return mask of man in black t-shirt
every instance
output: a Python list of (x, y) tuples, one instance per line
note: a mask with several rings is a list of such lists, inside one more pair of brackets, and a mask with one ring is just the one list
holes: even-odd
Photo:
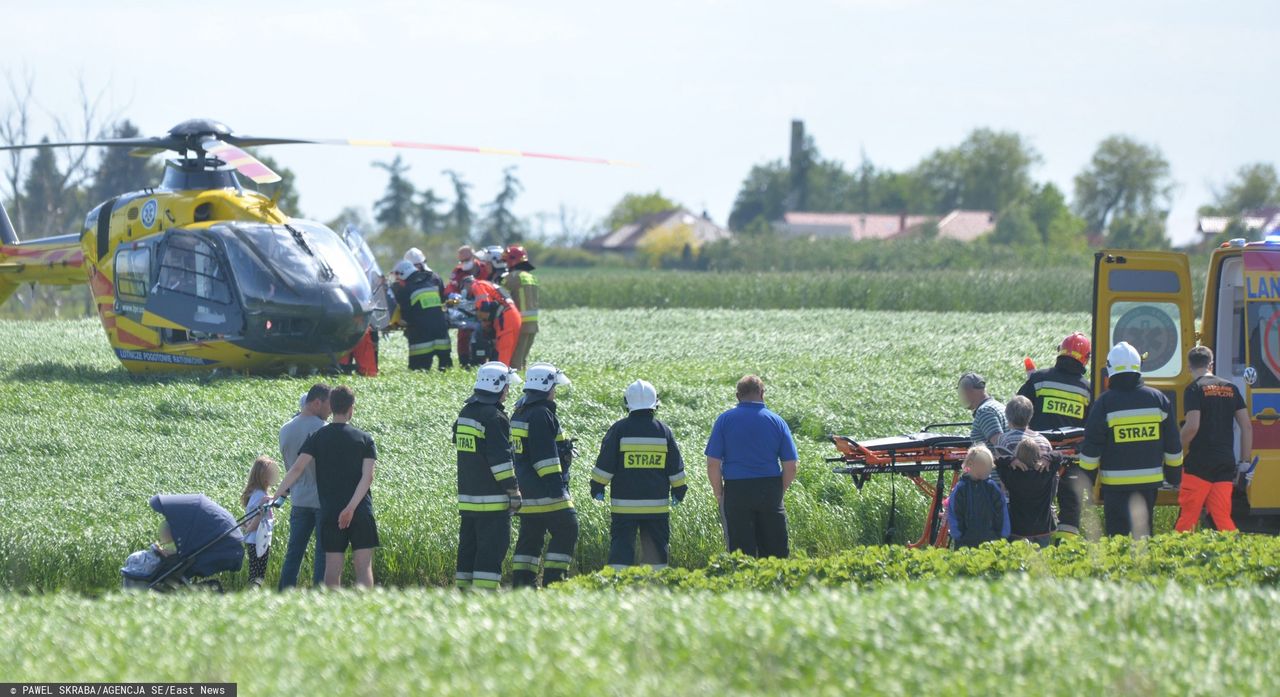
[[(1192, 349), (1187, 357), (1194, 378), (1184, 391), (1185, 423), (1180, 434), (1186, 457), (1179, 495), (1180, 513), (1175, 529), (1183, 533), (1192, 530), (1199, 521), (1203, 509), (1207, 507), (1216, 529), (1225, 531), (1237, 529), (1231, 517), (1231, 501), (1233, 485), (1237, 472), (1246, 470), (1252, 458), (1252, 434), (1251, 423), (1244, 399), (1235, 385), (1212, 374), (1213, 354), (1209, 348), (1201, 346)], [(1235, 443), (1234, 424), (1240, 428), (1240, 459), (1235, 458)]]
[(372, 552), (379, 544), (370, 491), (377, 457), (375, 444), (371, 436), (351, 425), (355, 397), (351, 388), (339, 387), (331, 391), (329, 401), (332, 412), (332, 422), (316, 431), (304, 442), (296, 461), (277, 491), (277, 498), (283, 497), (303, 471), (314, 463), (320, 506), (321, 541), (325, 552), (325, 585), (332, 588), (340, 587), (346, 549), (351, 548), (357, 584), (366, 587), (373, 587)]

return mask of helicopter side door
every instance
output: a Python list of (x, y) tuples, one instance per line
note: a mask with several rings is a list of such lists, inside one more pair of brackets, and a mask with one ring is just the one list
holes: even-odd
[(166, 343), (239, 336), (244, 330), (244, 314), (231, 285), (226, 265), (214, 245), (208, 240), (190, 231), (170, 230), (157, 246), (155, 282), (147, 299), (142, 324), (165, 330)]

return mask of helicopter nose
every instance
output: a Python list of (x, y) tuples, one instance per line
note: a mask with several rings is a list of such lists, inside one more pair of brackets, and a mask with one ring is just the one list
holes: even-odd
[(342, 288), (332, 288), (324, 295), (322, 319), (316, 335), (319, 351), (334, 353), (348, 350), (359, 340), (369, 326), (370, 314), (349, 292)]

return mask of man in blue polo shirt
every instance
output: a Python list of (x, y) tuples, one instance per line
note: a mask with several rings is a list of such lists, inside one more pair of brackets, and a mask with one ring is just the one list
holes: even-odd
[(711, 486), (720, 506), (728, 550), (758, 557), (788, 557), (789, 549), (783, 494), (796, 477), (798, 455), (789, 427), (783, 419), (764, 406), (764, 385), (758, 376), (748, 374), (737, 383), (738, 405), (717, 418), (706, 447), (707, 469)]

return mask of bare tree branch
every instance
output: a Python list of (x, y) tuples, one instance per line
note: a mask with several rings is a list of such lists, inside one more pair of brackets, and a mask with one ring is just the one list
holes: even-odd
[[(0, 142), (6, 145), (16, 145), (29, 142), (30, 118), (30, 107), (33, 102), (34, 82), (34, 72), (28, 68), (24, 68), (21, 75), (15, 75), (13, 71), (5, 71), (10, 105), (0, 122)], [(12, 219), (19, 230), (25, 229), (21, 194), (22, 174), (25, 151), (12, 149), (9, 153), (10, 166), (5, 178), (8, 189), (8, 197), (12, 204)]]

